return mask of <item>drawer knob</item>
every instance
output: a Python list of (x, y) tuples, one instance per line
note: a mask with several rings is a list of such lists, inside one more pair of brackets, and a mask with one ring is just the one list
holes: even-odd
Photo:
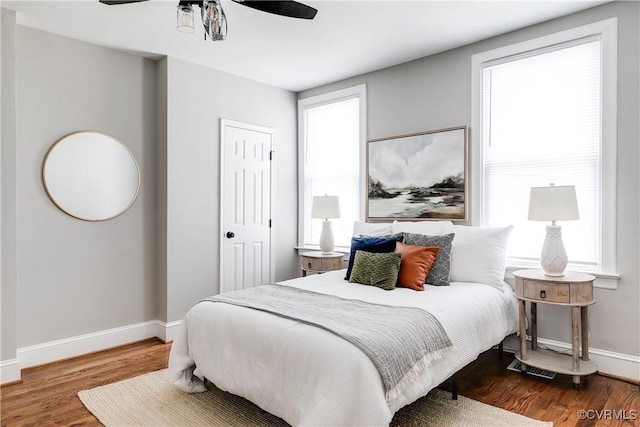
[(540, 298), (545, 299), (546, 297), (546, 290), (540, 290)]
[(308, 264), (308, 268), (311, 268), (312, 264), (310, 261)]

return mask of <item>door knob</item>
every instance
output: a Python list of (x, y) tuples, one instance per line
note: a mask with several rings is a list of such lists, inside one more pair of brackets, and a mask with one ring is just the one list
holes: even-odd
[(226, 233), (226, 237), (230, 239), (235, 237), (235, 234), (233, 232), (229, 231)]

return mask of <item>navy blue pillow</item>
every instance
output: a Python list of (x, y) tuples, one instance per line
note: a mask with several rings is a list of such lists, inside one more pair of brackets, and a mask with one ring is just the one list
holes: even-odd
[(403, 234), (398, 235), (382, 237), (353, 237), (351, 243), (350, 255), (345, 280), (349, 280), (353, 267), (356, 250), (362, 250), (368, 252), (380, 253), (391, 252), (395, 251), (396, 241), (403, 241)]

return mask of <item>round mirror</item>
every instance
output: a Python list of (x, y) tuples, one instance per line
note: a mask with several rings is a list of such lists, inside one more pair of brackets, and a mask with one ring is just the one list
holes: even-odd
[(131, 206), (138, 194), (140, 183), (140, 175), (138, 165), (131, 151), (119, 141), (107, 135), (98, 132), (84, 131), (70, 134), (57, 141), (50, 149), (44, 159), (42, 174), (45, 189), (54, 204), (64, 212), (76, 218), (89, 221), (100, 221), (113, 218), (121, 214)]

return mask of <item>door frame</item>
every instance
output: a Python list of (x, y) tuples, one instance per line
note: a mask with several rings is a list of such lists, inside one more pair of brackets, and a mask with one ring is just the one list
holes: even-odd
[(269, 233), (269, 282), (275, 282), (275, 258), (274, 254), (275, 248), (274, 234), (275, 236), (274, 215), (275, 185), (274, 186), (275, 174), (275, 155), (276, 133), (275, 129), (228, 119), (220, 118), (220, 144), (219, 167), (219, 195), (220, 195), (219, 208), (219, 291), (223, 292), (224, 268), (224, 253), (223, 249), (224, 237), (224, 187), (225, 183), (224, 178), (225, 133), (226, 126), (238, 127), (247, 130), (266, 133), (270, 135), (271, 139), (270, 170), (269, 209), (270, 224)]

